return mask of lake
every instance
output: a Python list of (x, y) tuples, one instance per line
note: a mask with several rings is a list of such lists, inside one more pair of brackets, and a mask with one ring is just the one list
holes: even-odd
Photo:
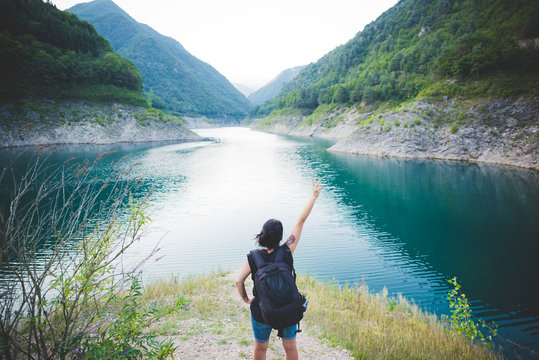
[[(512, 167), (460, 162), (369, 157), (332, 153), (325, 150), (332, 144), (326, 141), (288, 137), (251, 131), (242, 127), (196, 130), (209, 140), (199, 142), (123, 144), (102, 146), (82, 145), (61, 146), (52, 159), (59, 162), (71, 157), (95, 159), (100, 152), (116, 150), (109, 158), (118, 159), (129, 153), (125, 166), (140, 162), (130, 176), (142, 178), (146, 189), (155, 186), (147, 211), (152, 220), (141, 243), (128, 255), (131, 260), (141, 259), (159, 242), (158, 260), (151, 260), (143, 267), (145, 280), (222, 270), (234, 270), (242, 265), (249, 250), (255, 247), (254, 236), (268, 218), (277, 218), (283, 222), (286, 238), (311, 193), (311, 178), (321, 178), (325, 187), (307, 222), (295, 256), (297, 271), (340, 282), (366, 283), (371, 290), (379, 291), (386, 287), (390, 294), (401, 293), (429, 311), (440, 314), (449, 312), (446, 296), (450, 288), (447, 280), (456, 276), (471, 303), (475, 315), (498, 324), (507, 357), (537, 357), (539, 350), (539, 289), (537, 285), (539, 245), (539, 173)], [(9, 150), (0, 150), (0, 163), (5, 167)], [(102, 172), (110, 172), (109, 162), (100, 162)]]

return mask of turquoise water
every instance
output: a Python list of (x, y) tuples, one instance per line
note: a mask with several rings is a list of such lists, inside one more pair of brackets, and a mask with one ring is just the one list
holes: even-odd
[[(131, 261), (143, 258), (157, 243), (161, 249), (156, 260), (151, 260), (145, 265), (144, 275), (147, 280), (178, 275), (240, 268), (249, 250), (255, 247), (253, 238), (267, 218), (279, 218), (288, 234), (311, 192), (311, 177), (321, 178), (325, 187), (306, 225), (295, 255), (296, 269), (326, 279), (356, 283), (363, 281), (373, 290), (387, 289), (392, 294), (400, 293), (426, 308), (439, 314), (449, 312), (445, 298), (449, 287), (446, 281), (456, 275), (472, 304), (475, 314), (489, 321), (495, 320), (504, 339), (500, 341), (509, 357), (538, 357), (529, 351), (539, 352), (539, 290), (537, 285), (539, 245), (539, 173), (517, 168), (458, 162), (394, 159), (327, 153), (328, 142), (294, 138), (254, 132), (240, 127), (197, 131), (211, 140), (189, 143), (120, 144), (105, 146), (62, 146), (53, 156), (54, 162), (73, 157), (94, 159), (100, 152), (116, 150), (111, 159), (130, 155), (124, 166), (139, 162), (131, 176), (142, 179), (145, 191), (155, 186), (148, 211), (153, 223), (147, 228), (143, 241), (128, 255)], [(101, 162), (103, 174), (110, 171), (109, 162)], [(8, 151), (1, 150), (0, 161), (5, 165)], [(523, 345), (526, 349), (511, 345), (509, 341)]]

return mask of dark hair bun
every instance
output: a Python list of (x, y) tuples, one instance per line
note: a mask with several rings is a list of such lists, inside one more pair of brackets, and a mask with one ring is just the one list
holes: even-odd
[(259, 245), (271, 249), (276, 248), (279, 244), (282, 239), (283, 230), (282, 223), (278, 220), (274, 219), (270, 219), (265, 222), (261, 231), (256, 237)]

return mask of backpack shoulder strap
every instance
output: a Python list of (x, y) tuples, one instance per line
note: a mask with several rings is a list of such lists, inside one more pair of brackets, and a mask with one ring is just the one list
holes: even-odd
[(278, 246), (275, 250), (275, 254), (274, 263), (277, 263), (284, 262), (284, 250), (282, 247)]
[(287, 253), (286, 249), (282, 247), (278, 247), (275, 251), (276, 251), (275, 258), (275, 263), (280, 262), (282, 262), (288, 265), (292, 272), (293, 271), (294, 271), (293, 259), (288, 250), (288, 252), (290, 256), (286, 258)]
[(260, 250), (251, 250), (250, 253), (253, 260), (257, 268), (258, 270), (266, 265), (266, 263), (259, 251)]

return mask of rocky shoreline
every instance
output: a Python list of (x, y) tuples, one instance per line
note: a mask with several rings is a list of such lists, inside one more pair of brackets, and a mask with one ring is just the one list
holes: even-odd
[(191, 129), (202, 129), (222, 127), (239, 126), (241, 121), (234, 119), (228, 119), (224, 118), (216, 119), (211, 119), (204, 117), (182, 117), (184, 125)]
[(282, 134), (330, 138), (338, 141), (328, 151), (366, 155), (457, 160), (509, 165), (539, 170), (539, 101), (534, 99), (522, 100), (503, 99), (491, 100), (467, 100), (448, 99), (440, 101), (419, 100), (388, 110), (368, 111), (360, 106), (348, 108), (338, 107), (326, 114), (317, 117), (316, 121), (304, 116), (282, 116), (272, 120), (256, 119), (252, 124), (253, 129)]
[(170, 141), (179, 140), (184, 141), (201, 140), (200, 136), (188, 129), (181, 120), (152, 109), (120, 104), (89, 104), (82, 102), (57, 103), (53, 101), (44, 102), (22, 102), (15, 104), (5, 104), (0, 107), (0, 147), (7, 147), (60, 144), (108, 144), (122, 142), (137, 142)]

